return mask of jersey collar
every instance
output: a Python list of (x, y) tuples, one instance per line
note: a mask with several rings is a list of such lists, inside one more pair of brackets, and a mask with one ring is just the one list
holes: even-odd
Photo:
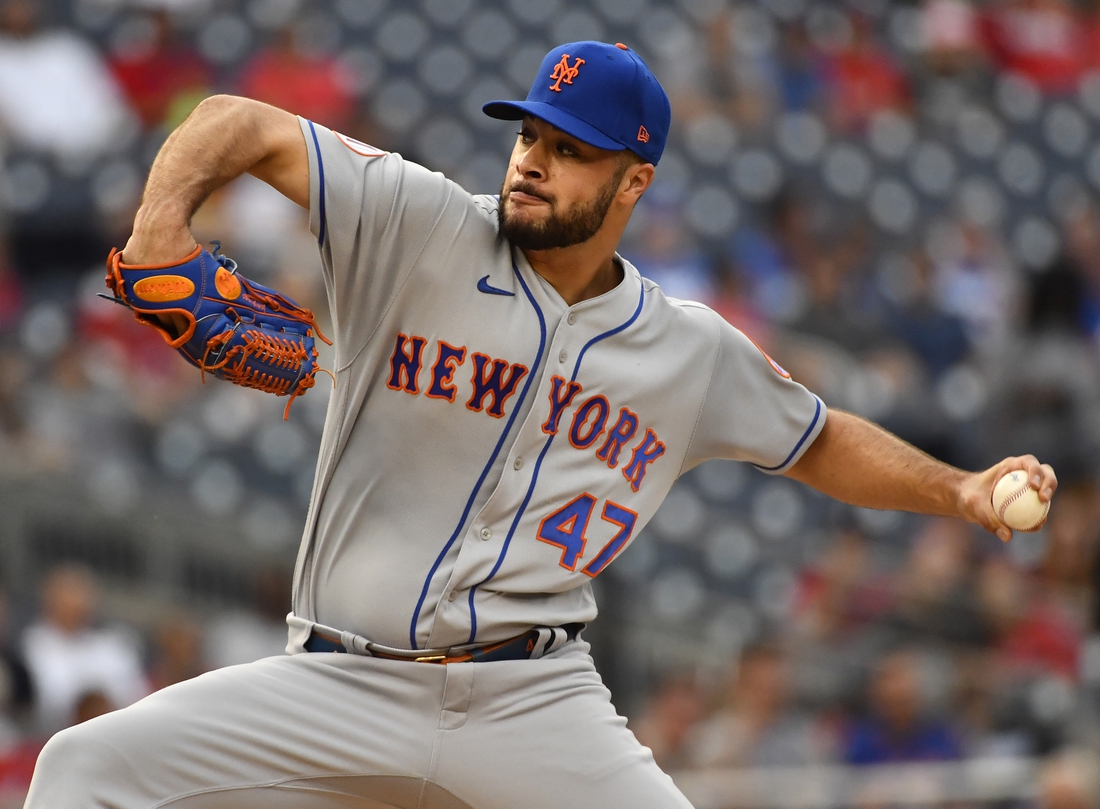
[(639, 271), (617, 252), (615, 258), (623, 269), (623, 277), (617, 286), (601, 295), (580, 302), (570, 307), (550, 283), (536, 273), (521, 250), (512, 248), (517, 268), (531, 287), (537, 289), (551, 311), (566, 312), (598, 318), (590, 324), (596, 328), (606, 324), (621, 322), (632, 316), (637, 307), (642, 281)]

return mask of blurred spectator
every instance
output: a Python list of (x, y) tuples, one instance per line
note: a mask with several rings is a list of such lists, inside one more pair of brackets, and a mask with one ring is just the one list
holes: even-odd
[(730, 41), (724, 58), (716, 62), (714, 73), (725, 78), (723, 84), (727, 103), (725, 107), (740, 129), (754, 138), (767, 136), (769, 126), (776, 112), (783, 80), (784, 62), (776, 60), (770, 21), (750, 4), (731, 4), (731, 13), (727, 16), (717, 16), (714, 21), (726, 23), (720, 27), (728, 32)]
[(5, 593), (0, 592), (0, 759), (16, 746), (25, 731), (34, 706), (34, 690), (23, 654), (11, 637), (8, 616), (8, 601)]
[(0, 335), (13, 331), (23, 311), (25, 295), (23, 283), (12, 267), (10, 262), (6, 240), (0, 239)]
[(791, 23), (783, 29), (779, 52), (777, 56), (779, 73), (779, 86), (784, 109), (795, 111), (814, 109), (818, 106), (822, 96), (824, 87), (823, 66), (820, 56), (813, 48), (801, 23)]
[(762, 18), (757, 8), (747, 5), (731, 5), (729, 14), (716, 15), (707, 29), (706, 43), (710, 69), (704, 73), (703, 81), (709, 83), (714, 101), (743, 129), (755, 136), (767, 137), (766, 128), (779, 110), (814, 110), (820, 103), (824, 87), (822, 58), (811, 43), (801, 22), (791, 22), (776, 32), (766, 18)]
[(970, 647), (954, 657), (955, 675), (953, 702), (953, 714), (959, 723), (960, 733), (967, 756), (979, 758), (985, 757), (1027, 756), (1035, 753), (1036, 747), (1030, 723), (1031, 718), (1017, 682), (1000, 668), (995, 654), (983, 647)]
[(912, 650), (900, 650), (880, 660), (873, 671), (867, 695), (870, 710), (866, 717), (853, 723), (847, 735), (844, 758), (850, 764), (877, 764), (919, 761), (952, 760), (960, 757), (961, 751), (955, 730), (946, 723), (931, 718), (926, 711), (920, 678), (922, 669), (920, 656)]
[(969, 349), (969, 340), (962, 320), (958, 315), (944, 311), (936, 305), (933, 283), (935, 270), (927, 255), (922, 250), (912, 256), (912, 289), (908, 291), (907, 299), (891, 309), (887, 324), (891, 331), (917, 353), (933, 378), (937, 378), (965, 357)]
[(130, 35), (117, 39), (113, 44), (110, 66), (146, 129), (162, 126), (167, 130), (174, 129), (204, 97), (210, 94), (213, 81), (212, 69), (195, 49), (181, 37), (174, 28), (171, 15), (166, 10), (133, 19), (125, 30)]
[(1098, 546), (1100, 542), (1100, 494), (1094, 481), (1082, 480), (1061, 486), (1058, 492), (1058, 505), (1052, 511), (1045, 530), (1046, 550), (1039, 567), (1039, 574), (1049, 593), (1068, 609), (1079, 626), (1089, 627), (1092, 613), (1096, 605), (1096, 594), (1093, 590), (1092, 576), (1098, 560)]
[(984, 61), (985, 52), (979, 14), (970, 0), (929, 0), (923, 5), (925, 46), (929, 64), (933, 71), (945, 75), (963, 74), (974, 69)]
[(744, 276), (754, 307), (769, 319), (784, 323), (792, 321), (805, 311), (807, 294), (800, 268), (811, 260), (817, 250), (811, 206), (791, 189), (784, 189), (767, 207), (765, 220), (761, 225), (739, 228), (730, 241), (730, 255)]
[[(7, 258), (6, 240), (0, 238), (0, 456), (15, 457), (14, 447), (8, 443), (17, 441), (21, 438), (24, 426), (21, 414), (19, 396), (28, 376), (28, 362), (22, 351), (18, 349), (13, 338), (24, 313), (25, 295), (23, 282), (11, 268)], [(5, 465), (0, 461), (0, 469)]]
[(271, 104), (334, 129), (346, 131), (351, 124), (354, 111), (354, 99), (348, 89), (349, 85), (337, 61), (326, 54), (313, 52), (308, 42), (303, 41), (300, 28), (285, 28), (279, 33), (273, 46), (252, 57), (241, 75), (238, 90), (242, 95)]
[(748, 647), (742, 652), (735, 676), (731, 677), (724, 703), (716, 714), (701, 722), (693, 729), (689, 748), (692, 765), (699, 767), (768, 767), (805, 766), (820, 761), (826, 752), (825, 738), (810, 718), (793, 711), (791, 707), (788, 665), (780, 648), (766, 645)]
[(117, 629), (99, 628), (94, 624), (99, 607), (99, 587), (92, 574), (85, 568), (68, 565), (54, 569), (47, 577), (41, 591), (41, 616), (24, 633), (23, 649), (36, 691), (38, 723), (42, 731), (51, 733), (69, 724), (76, 715), (79, 702), (87, 692), (100, 692), (114, 709), (127, 706), (149, 692), (141, 669), (140, 656), (136, 643), (125, 633)]
[(16, 447), (24, 437), (25, 424), (21, 411), (21, 394), (29, 373), (29, 363), (24, 355), (13, 346), (0, 341), (0, 447), (4, 448), (0, 455), (0, 469), (7, 470), (15, 465), (15, 459), (19, 457)]
[(866, 539), (858, 530), (848, 527), (836, 533), (820, 556), (804, 568), (798, 583), (793, 620), (789, 635), (792, 672), (800, 699), (832, 720), (838, 711), (858, 701), (863, 669), (868, 665), (877, 647), (875, 628), (892, 606), (895, 595), (890, 587), (890, 578), (876, 570), (871, 550)]
[(103, 59), (91, 44), (69, 31), (61, 30), (45, 31), (39, 29), (39, 4), (26, 0), (5, 0), (0, 7), (0, 125), (21, 145), (36, 151), (51, 153), (63, 158), (91, 159), (123, 144), (130, 116), (123, 99)]
[(798, 318), (789, 324), (791, 329), (800, 333), (824, 339), (852, 354), (857, 356), (888, 347), (892, 339), (874, 314), (862, 311), (858, 304), (859, 279), (856, 274), (858, 256), (847, 250), (821, 251), (803, 267), (809, 292), (809, 306)]
[(1081, 294), (1083, 280), (1067, 257), (1033, 279), (1027, 338), (1016, 340), (997, 365), (997, 381), (986, 420), (990, 432), (997, 437), (996, 449), (1007, 454), (1033, 453), (1055, 466), (1066, 480), (1092, 470), (1097, 444), (1093, 418), (1100, 391), (1100, 367), (1097, 363), (1097, 343), (1083, 340), (1079, 309), (1087, 297)]
[(985, 617), (994, 632), (994, 647), (999, 656), (1001, 664), (1017, 675), (1054, 674), (1072, 682), (1079, 674), (1079, 659), (1082, 636), (1080, 627), (1076, 626), (1066, 612), (1045, 593), (1035, 580), (1031, 579), (1002, 556), (993, 556), (982, 565), (978, 580), (978, 591)]
[(1082, 337), (1096, 339), (1100, 325), (1100, 301), (1095, 300), (1088, 286), (1088, 276), (1081, 266), (1066, 253), (1062, 253), (1058, 259), (1032, 280), (1029, 303), (1029, 330), (1034, 334), (1060, 334), (1074, 341)]
[(714, 287), (709, 266), (705, 257), (692, 242), (678, 212), (661, 207), (656, 207), (645, 210), (645, 226), (638, 244), (631, 253), (630, 258), (644, 276), (656, 282), (667, 296), (684, 300), (705, 301), (712, 297)]
[(1037, 281), (1032, 304), (1033, 326), (1037, 329), (1056, 329), (1079, 330), (1100, 344), (1100, 212), (1095, 205), (1089, 205), (1077, 214), (1067, 218), (1063, 227), (1065, 246), (1064, 252)]
[(688, 748), (689, 734), (694, 724), (702, 716), (702, 700), (698, 686), (693, 678), (685, 675), (668, 676), (651, 691), (639, 716), (629, 721), (630, 726), (638, 740), (652, 751), (655, 760), (662, 769), (669, 770), (681, 769), (691, 764), (690, 752)]
[(839, 641), (883, 615), (891, 605), (893, 597), (884, 581), (875, 576), (866, 539), (858, 530), (850, 529), (839, 532), (816, 564), (805, 569), (800, 580), (796, 611), (796, 624), (801, 638), (833, 643)]
[(963, 222), (956, 233), (957, 241), (944, 252), (936, 268), (936, 283), (938, 303), (943, 311), (961, 318), (965, 325), (969, 339), (978, 349), (993, 350), (1003, 345), (1019, 318), (1019, 284), (1012, 267), (994, 235), (975, 225)]
[(169, 617), (157, 626), (155, 634), (153, 656), (148, 675), (151, 689), (155, 691), (197, 676), (207, 670), (203, 654), (203, 633), (200, 625), (188, 616), (178, 613)]
[(1021, 74), (1044, 91), (1052, 93), (1065, 93), (1073, 90), (1085, 64), (1087, 43), (1083, 28), (1074, 8), (1067, 0), (997, 0), (986, 8), (983, 19), (984, 32), (996, 65), (1002, 71)]
[(908, 108), (910, 101), (908, 82), (900, 67), (889, 52), (883, 49), (875, 37), (871, 21), (862, 14), (851, 14), (851, 38), (847, 45), (826, 56), (824, 74), (826, 78), (830, 120), (837, 131), (844, 133), (862, 131), (875, 112), (888, 109), (903, 110)]
[(711, 297), (705, 302), (726, 320), (763, 348), (768, 349), (771, 337), (770, 324), (754, 306), (743, 290), (744, 280), (736, 268), (728, 264), (721, 264), (716, 273), (716, 287)]
[(981, 644), (989, 638), (970, 582), (972, 535), (969, 525), (960, 520), (948, 518), (935, 518), (927, 521), (915, 540), (897, 586), (897, 605), (892, 617), (893, 625), (907, 637), (967, 644)]

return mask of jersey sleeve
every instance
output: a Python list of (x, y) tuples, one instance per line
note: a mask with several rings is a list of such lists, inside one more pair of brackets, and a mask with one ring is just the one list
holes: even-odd
[(457, 187), (441, 175), (400, 157), (330, 130), (311, 121), (299, 118), (308, 151), (310, 176), (310, 230), (317, 239), (337, 340), (337, 352), (349, 358), (369, 338), (396, 292), (407, 279), (423, 249), (454, 198)]
[(749, 462), (765, 473), (780, 474), (791, 468), (817, 437), (825, 423), (827, 412), (822, 400), (797, 382), (745, 335), (714, 313), (710, 313), (718, 323), (718, 346), (708, 388), (688, 453), (687, 466), (692, 466), (714, 457)]

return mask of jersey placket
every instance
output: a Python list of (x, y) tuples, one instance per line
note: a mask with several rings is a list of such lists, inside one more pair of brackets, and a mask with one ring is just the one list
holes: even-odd
[(477, 594), (498, 571), (508, 553), (526, 553), (525, 549), (515, 547), (516, 543), (531, 538), (519, 535), (523, 514), (538, 483), (531, 478), (538, 473), (543, 455), (553, 451), (553, 437), (544, 430), (555, 376), (571, 382), (579, 371), (583, 352), (608, 334), (628, 324), (640, 310), (641, 280), (631, 273), (621, 286), (602, 299), (581, 302), (563, 313), (548, 345), (539, 383), (530, 409), (509, 449), (498, 484), (467, 530), (440, 607), (436, 612), (432, 635), (445, 628), (448, 637), (464, 628), (468, 634), (459, 642), (475, 642), (492, 620), (491, 616), (477, 616)]

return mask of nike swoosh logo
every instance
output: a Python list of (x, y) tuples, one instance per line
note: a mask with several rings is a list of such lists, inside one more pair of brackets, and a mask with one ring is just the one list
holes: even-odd
[(488, 282), (489, 275), (487, 275), (477, 281), (477, 288), (480, 292), (488, 294), (507, 296), (514, 296), (516, 293), (491, 286)]

